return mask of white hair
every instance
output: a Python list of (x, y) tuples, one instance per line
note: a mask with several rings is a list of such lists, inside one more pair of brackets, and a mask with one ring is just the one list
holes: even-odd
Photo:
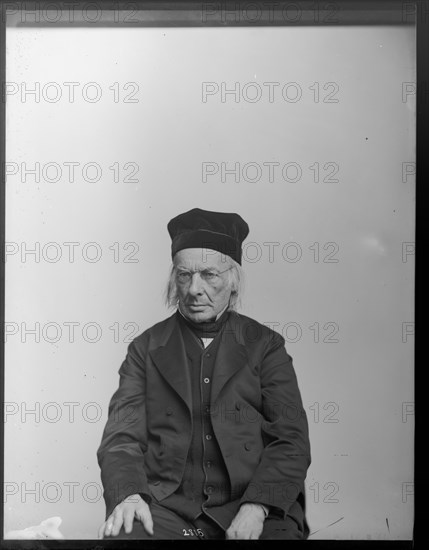
[[(228, 310), (237, 310), (241, 303), (242, 292), (244, 283), (244, 273), (242, 267), (234, 260), (230, 257), (225, 255), (224, 257), (229, 269), (226, 273), (228, 278), (228, 284), (231, 291), (231, 294), (228, 306)], [(169, 275), (164, 294), (166, 306), (172, 308), (178, 307), (177, 306), (179, 299), (176, 280), (176, 267), (173, 262), (171, 266)]]

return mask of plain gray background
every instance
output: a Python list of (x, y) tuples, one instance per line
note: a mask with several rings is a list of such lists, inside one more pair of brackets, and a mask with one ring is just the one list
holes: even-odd
[[(415, 161), (415, 102), (412, 94), (403, 99), (403, 82), (415, 82), (414, 27), (368, 27), (222, 28), (7, 28), (7, 81), (15, 84), (7, 101), (7, 188), (6, 239), (9, 244), (6, 268), (6, 342), (5, 530), (25, 528), (53, 515), (63, 518), (61, 529), (68, 538), (94, 538), (105, 516), (96, 453), (107, 416), (107, 404), (118, 383), (117, 372), (127, 350), (127, 335), (140, 332), (169, 315), (162, 296), (170, 263), (170, 243), (165, 224), (174, 216), (193, 207), (239, 213), (251, 226), (244, 250), (246, 285), (242, 311), (286, 335), (288, 352), (292, 355), (309, 421), (313, 460), (307, 479), (308, 520), (314, 539), (408, 539), (412, 534), (413, 450), (413, 342), (412, 331), (414, 254), (403, 255), (403, 243), (414, 242), (414, 176), (403, 177), (403, 164)], [(297, 182), (283, 180), (279, 167), (270, 183), (266, 162), (299, 165), (302, 174)], [(83, 99), (84, 85), (93, 82), (103, 91), (99, 102)], [(139, 165), (135, 182), (125, 181), (125, 162)], [(202, 100), (203, 82), (215, 83), (221, 91)], [(280, 90), (290, 82), (290, 99), (299, 88), (303, 95), (296, 101), (285, 101)], [(221, 178), (222, 162), (229, 169), (239, 162), (240, 175)], [(328, 162), (338, 166), (337, 182), (323, 181), (330, 171)], [(77, 82), (75, 102), (70, 103), (65, 82)], [(221, 95), (222, 83), (229, 89), (239, 84), (240, 96)], [(202, 163), (220, 168), (203, 182)], [(40, 181), (22, 171), (40, 163)], [(75, 181), (69, 181), (66, 162), (77, 162)], [(267, 82), (279, 82), (273, 101), (269, 101)], [(322, 86), (335, 83), (337, 103), (324, 101), (333, 89)], [(95, 163), (102, 170), (99, 181), (89, 181), (95, 173), (87, 163)], [(41, 96), (21, 95), (39, 82)], [(264, 92), (259, 101), (252, 101), (256, 88), (257, 83)], [(56, 82), (63, 96), (53, 103), (57, 87), (45, 85)], [(69, 261), (70, 242), (75, 242), (75, 261)], [(120, 165), (119, 181), (114, 181), (113, 163)], [(318, 161), (321, 179), (316, 183), (313, 167)], [(251, 182), (257, 172), (256, 164), (263, 171), (259, 181)], [(75, 323), (74, 343), (70, 341), (70, 323)], [(25, 253), (26, 248), (40, 250), (39, 256)], [(54, 164), (63, 167), (57, 182)], [(96, 88), (85, 88), (89, 99)], [(114, 102), (114, 82), (120, 94)], [(315, 82), (321, 94), (315, 101)], [(90, 261), (101, 251), (100, 261)]]

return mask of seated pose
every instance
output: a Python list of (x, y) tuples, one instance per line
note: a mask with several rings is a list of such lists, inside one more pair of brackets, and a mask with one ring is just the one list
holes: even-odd
[(236, 311), (240, 294), (242, 243), (249, 232), (248, 224), (237, 214), (193, 209), (174, 218), (167, 225), (172, 241), (172, 268), (167, 290), (167, 303), (176, 309), (171, 316), (146, 330), (132, 341), (120, 370), (120, 383), (110, 402), (108, 419), (98, 452), (106, 506), (106, 519), (99, 531), (99, 536), (126, 539), (303, 539), (309, 534), (305, 518), (304, 483), (310, 460), (308, 426), (291, 358), (284, 349), (285, 338), (266, 326)]

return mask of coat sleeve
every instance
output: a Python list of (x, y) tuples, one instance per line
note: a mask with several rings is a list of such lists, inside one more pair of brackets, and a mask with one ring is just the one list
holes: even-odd
[(285, 350), (283, 337), (276, 332), (267, 347), (260, 369), (262, 401), (262, 435), (264, 446), (259, 464), (240, 502), (255, 502), (282, 509), (284, 516), (295, 509), (297, 498), (300, 502), (304, 493), (304, 482), (310, 462), (310, 446), (308, 432), (308, 424), (291, 358)]
[(101, 478), (104, 489), (104, 497), (106, 504), (106, 518), (110, 515), (117, 504), (121, 502), (129, 495), (141, 493), (143, 498), (150, 503), (150, 491), (148, 487), (144, 464), (144, 453), (147, 448), (145, 400), (146, 390), (145, 360), (140, 353), (135, 341), (128, 346), (127, 355), (119, 370), (120, 380), (119, 387), (110, 400), (107, 423), (104, 430), (101, 443), (97, 452), (98, 463), (101, 469)]

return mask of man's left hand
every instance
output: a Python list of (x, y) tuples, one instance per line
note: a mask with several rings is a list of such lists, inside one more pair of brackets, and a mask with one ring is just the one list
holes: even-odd
[(259, 504), (247, 503), (243, 503), (238, 512), (234, 518), (230, 526), (226, 532), (226, 539), (250, 539), (254, 540), (259, 539), (263, 529), (265, 514), (263, 507)]

